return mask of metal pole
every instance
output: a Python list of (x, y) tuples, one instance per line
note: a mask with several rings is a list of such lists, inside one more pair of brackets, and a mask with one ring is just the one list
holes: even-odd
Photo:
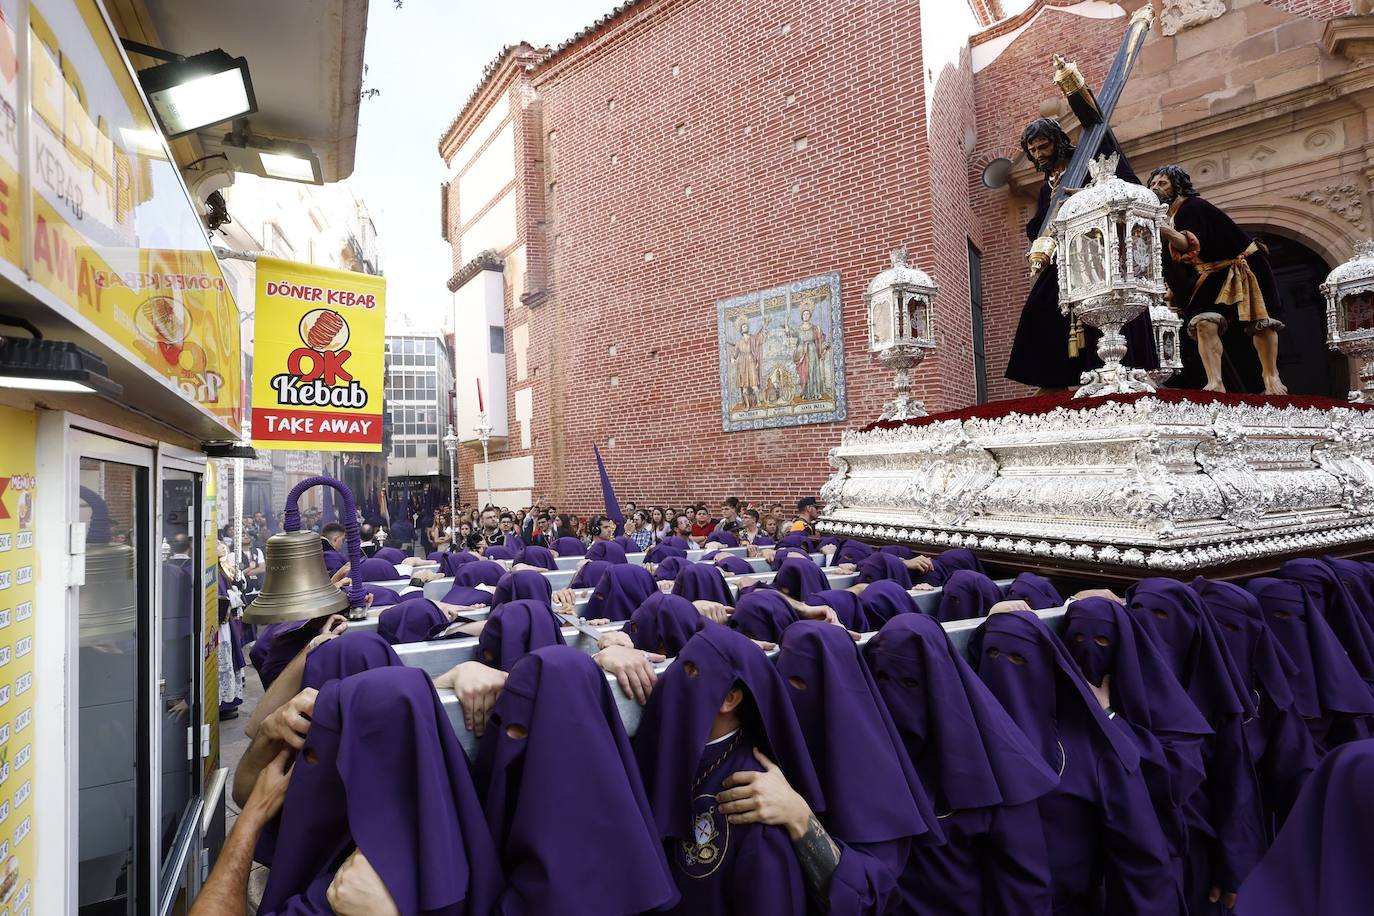
[[(235, 567), (238, 567), (238, 558), (242, 549), (242, 543), (244, 531), (243, 517), (244, 503), (244, 459), (240, 457), (234, 459), (234, 493), (235, 507), (234, 512), (236, 520), (234, 542), (232, 546), (232, 555), (235, 559)], [(248, 443), (251, 439), (251, 433), (249, 421), (243, 420), (241, 430), (241, 438), (244, 443)]]
[(492, 504), (490, 463), (489, 458), (488, 444), (492, 428), (488, 420), (488, 414), (484, 411), (479, 413), (475, 430), (481, 442), (485, 466), (486, 498), (484, 507)]

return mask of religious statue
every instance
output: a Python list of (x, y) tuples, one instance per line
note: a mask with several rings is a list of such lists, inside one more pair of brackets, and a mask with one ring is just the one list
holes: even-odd
[(1272, 314), (1281, 308), (1277, 287), (1262, 242), (1251, 238), (1229, 216), (1199, 195), (1186, 171), (1178, 165), (1164, 165), (1150, 173), (1149, 186), (1168, 207), (1171, 225), (1162, 230), (1166, 245), (1165, 272), (1174, 308), (1183, 313), (1188, 335), (1196, 341), (1206, 377), (1205, 391), (1225, 392), (1223, 376), (1224, 336), (1228, 327), (1240, 322), (1260, 359), (1264, 394), (1281, 395), (1288, 393), (1277, 369), (1278, 332), (1285, 325)]
[(735, 383), (740, 392), (741, 400), (746, 409), (751, 409), (759, 406), (761, 381), (762, 345), (762, 334), (751, 334), (748, 319), (741, 319), (738, 326), (739, 336), (734, 345), (731, 354), (734, 365)]
[[(1058, 390), (1079, 384), (1082, 374), (1101, 365), (1095, 354), (1098, 331), (1084, 327), (1059, 311), (1057, 267), (1053, 262), (1036, 274), (1022, 311), (1006, 372), (1007, 378), (1043, 389)], [(1024, 154), (1045, 177), (1039, 191), (1037, 210), (1026, 226), (1028, 240), (1034, 242), (1048, 212), (1057, 186), (1076, 149), (1059, 123), (1053, 118), (1038, 118), (1024, 129), (1020, 143)], [(1132, 367), (1151, 369), (1158, 365), (1147, 312), (1124, 326), (1128, 352), (1123, 362)], [(1104, 276), (1104, 248), (1086, 245), (1059, 255), (1069, 263), (1065, 268), (1085, 271), (1084, 276)], [(1097, 156), (1118, 154), (1117, 176), (1129, 182), (1141, 183), (1108, 134), (1098, 146)]]

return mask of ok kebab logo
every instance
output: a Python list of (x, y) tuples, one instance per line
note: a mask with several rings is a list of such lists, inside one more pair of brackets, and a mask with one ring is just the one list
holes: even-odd
[(357, 409), (368, 404), (368, 393), (344, 367), (352, 353), (345, 348), (350, 336), (348, 324), (339, 313), (326, 309), (315, 309), (305, 313), (298, 326), (299, 335), (306, 346), (294, 349), (287, 358), (287, 372), (273, 376), (271, 383), (280, 405), (305, 406), (326, 406)]

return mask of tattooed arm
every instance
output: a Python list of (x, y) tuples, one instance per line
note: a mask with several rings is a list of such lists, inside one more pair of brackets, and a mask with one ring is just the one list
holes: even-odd
[(839, 863), (841, 852), (802, 797), (790, 786), (780, 768), (756, 748), (753, 753), (764, 770), (739, 772), (731, 775), (724, 783), (725, 790), (716, 797), (722, 814), (727, 816), (728, 823), (738, 825), (756, 823), (785, 827), (802, 868), (808, 888), (823, 905), (828, 898), (831, 879)]

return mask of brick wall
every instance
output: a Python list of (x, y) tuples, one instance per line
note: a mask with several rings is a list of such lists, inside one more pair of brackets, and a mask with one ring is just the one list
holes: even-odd
[[(841, 272), (850, 427), (867, 423), (890, 394), (891, 375), (867, 356), (862, 291), (897, 244), (907, 244), (914, 262), (932, 270), (968, 322), (963, 238), (937, 249), (930, 210), (932, 158), (949, 159), (949, 149), (927, 145), (917, 2), (815, 4), (792, 0), (740, 4), (729, 0), (692, 0), (658, 6), (611, 40), (574, 46), (536, 78), (546, 141), (547, 231), (553, 280), (549, 300), (531, 310), (530, 372), (549, 381), (549, 401), (535, 388), (536, 489), (573, 508), (595, 506), (600, 497), (591, 449), (598, 442), (621, 495), (642, 503), (710, 499), (734, 492), (772, 500), (815, 491), (828, 473), (826, 452), (840, 437), (836, 424), (730, 434), (721, 431), (715, 302), (719, 299), (830, 271)], [(934, 409), (968, 386), (966, 358), (951, 368), (938, 358), (922, 370), (918, 384)], [(956, 151), (960, 183), (965, 169), (962, 151)]]

